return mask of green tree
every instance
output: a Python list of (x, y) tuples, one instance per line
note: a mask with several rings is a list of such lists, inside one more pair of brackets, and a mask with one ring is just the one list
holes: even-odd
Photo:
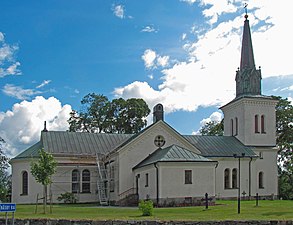
[(34, 162), (31, 163), (31, 172), (34, 177), (39, 184), (40, 182), (43, 186), (43, 192), (44, 194), (43, 199), (44, 213), (46, 213), (47, 195), (47, 186), (52, 183), (52, 179), (51, 178), (54, 173), (55, 173), (56, 169), (57, 163), (52, 155), (44, 150), (45, 149), (40, 149), (39, 152), (39, 157), (38, 161)]
[(221, 122), (213, 121), (206, 123), (199, 131), (201, 135), (222, 136), (223, 136), (224, 132), (224, 121), (222, 118)]
[(147, 104), (143, 99), (139, 99), (133, 98), (125, 100), (121, 98), (110, 101), (109, 102), (108, 98), (102, 95), (98, 95), (94, 93), (90, 93), (83, 98), (81, 102), (82, 106), (82, 110), (78, 112), (74, 110), (70, 113), (70, 117), (68, 121), (70, 126), (69, 131), (75, 132), (79, 131), (81, 132), (102, 133), (100, 132), (109, 133), (136, 133), (140, 131), (147, 123), (146, 118), (150, 112)]
[(275, 99), (279, 101), (276, 107), (276, 125), (277, 145), (279, 149), (278, 155), (279, 175), (279, 193), (281, 198), (286, 199), (293, 199), (293, 152), (292, 154), (293, 148), (293, 106), (287, 98), (283, 99), (278, 96), (271, 96)]
[(5, 143), (4, 138), (3, 140), (0, 136), (0, 201), (5, 202), (9, 200), (7, 197), (10, 191), (11, 191), (10, 186), (10, 176), (9, 176), (7, 171), (8, 165), (8, 160), (9, 160), (6, 156), (3, 151), (3, 144)]

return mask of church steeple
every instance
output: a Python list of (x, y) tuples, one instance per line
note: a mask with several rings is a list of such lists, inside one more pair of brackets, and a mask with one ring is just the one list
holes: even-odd
[(236, 79), (236, 98), (245, 95), (261, 95), (261, 71), (259, 67), (258, 71), (255, 67), (254, 57), (252, 43), (251, 35), (248, 17), (247, 13), (246, 12), (243, 31), (242, 44), (241, 53), (240, 68), (237, 69), (235, 81)]

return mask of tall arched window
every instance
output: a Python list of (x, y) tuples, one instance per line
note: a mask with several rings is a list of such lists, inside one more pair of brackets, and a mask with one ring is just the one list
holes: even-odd
[(237, 170), (235, 167), (232, 171), (232, 188), (236, 189), (237, 187)]
[(225, 169), (224, 174), (224, 187), (225, 189), (229, 189), (230, 187), (230, 169), (226, 168), (228, 169)]
[(72, 171), (72, 193), (79, 193), (80, 187), (80, 172), (76, 169)]
[(265, 117), (263, 114), (261, 117), (261, 133), (265, 133)]
[(259, 133), (259, 116), (257, 115), (255, 115), (255, 133)]
[(82, 171), (82, 192), (85, 193), (90, 193), (90, 171), (86, 169)]
[(238, 119), (239, 118), (235, 117), (235, 135), (238, 135)]
[(231, 130), (231, 136), (235, 135), (234, 134), (234, 125), (233, 120), (232, 118), (230, 122)]
[(23, 171), (22, 174), (22, 195), (28, 195), (28, 175), (27, 171)]
[(264, 188), (264, 173), (263, 172), (259, 172), (259, 188)]

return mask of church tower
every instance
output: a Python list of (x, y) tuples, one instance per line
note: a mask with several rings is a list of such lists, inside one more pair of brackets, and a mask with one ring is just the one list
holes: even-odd
[(275, 109), (277, 101), (272, 99), (271, 97), (262, 95), (261, 90), (261, 69), (256, 69), (254, 59), (251, 34), (247, 12), (245, 17), (242, 41), (240, 68), (236, 71), (236, 75), (235, 79), (236, 83), (236, 97), (229, 103), (221, 107), (224, 114), (224, 136), (234, 136), (246, 146), (272, 147), (276, 145), (276, 116)]

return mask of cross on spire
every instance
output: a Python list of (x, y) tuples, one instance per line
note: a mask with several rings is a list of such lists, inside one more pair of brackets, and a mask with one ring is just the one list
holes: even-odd
[(245, 12), (245, 16), (244, 16), (247, 21), (248, 16), (247, 9), (248, 4), (246, 2), (244, 5)]

